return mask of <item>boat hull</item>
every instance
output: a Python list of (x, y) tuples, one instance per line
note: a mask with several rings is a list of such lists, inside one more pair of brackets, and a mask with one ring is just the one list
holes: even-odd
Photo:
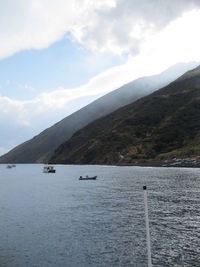
[(56, 171), (57, 170), (53, 170), (49, 171), (43, 171), (43, 173), (55, 173)]
[(79, 180), (96, 180), (97, 176), (93, 176), (95, 177), (79, 177)]

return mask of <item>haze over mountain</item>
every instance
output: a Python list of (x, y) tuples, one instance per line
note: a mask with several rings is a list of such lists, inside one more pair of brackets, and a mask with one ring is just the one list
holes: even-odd
[(177, 64), (158, 75), (147, 77), (143, 77), (123, 86), (120, 88), (102, 97), (85, 107), (65, 118), (51, 127), (45, 130), (30, 140), (16, 147), (6, 154), (0, 157), (0, 163), (7, 163), (11, 162), (16, 163), (24, 163), (47, 162), (52, 156), (56, 148), (71, 137), (75, 132), (85, 126), (89, 123), (114, 111), (117, 109), (135, 101), (140, 98), (164, 86), (183, 74), (187, 70), (192, 68), (198, 64), (193, 62), (194, 63), (183, 63)]
[(186, 157), (198, 157), (200, 154), (200, 66), (188, 72), (178, 79), (167, 86), (139, 100), (116, 111), (111, 114), (93, 122), (73, 135), (73, 137), (58, 148), (50, 162), (57, 163), (90, 164), (106, 164), (131, 163), (140, 162), (146, 160), (162, 160), (171, 159), (175, 157), (185, 158)]

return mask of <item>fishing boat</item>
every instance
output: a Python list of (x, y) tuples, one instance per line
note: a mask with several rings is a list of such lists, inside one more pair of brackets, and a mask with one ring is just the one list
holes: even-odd
[(90, 177), (88, 176), (84, 177), (80, 176), (79, 179), (80, 180), (96, 180), (97, 176)]
[(43, 173), (55, 173), (56, 171), (53, 166), (47, 165), (43, 167)]

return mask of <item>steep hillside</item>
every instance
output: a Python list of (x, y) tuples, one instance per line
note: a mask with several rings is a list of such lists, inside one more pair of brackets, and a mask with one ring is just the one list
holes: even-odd
[(30, 140), (16, 147), (6, 154), (0, 157), (0, 163), (24, 163), (47, 162), (52, 156), (55, 149), (65, 141), (66, 141), (78, 130), (84, 127), (89, 123), (114, 111), (117, 109), (135, 101), (140, 98), (160, 88), (177, 78), (187, 70), (192, 68), (196, 63), (189, 63), (187, 64), (178, 64), (172, 67), (161, 74), (150, 77), (141, 78), (126, 85), (104, 96), (62, 120), (39, 134)]
[(132, 163), (153, 160), (168, 160), (177, 157), (181, 158), (192, 157), (196, 157), (200, 155), (200, 66), (192, 71), (188, 72), (174, 82), (150, 95), (143, 98), (134, 103), (120, 109), (107, 116), (96, 121), (74, 134), (72, 138), (67, 142), (61, 145), (57, 150), (51, 161), (55, 163), (109, 164), (124, 163)]

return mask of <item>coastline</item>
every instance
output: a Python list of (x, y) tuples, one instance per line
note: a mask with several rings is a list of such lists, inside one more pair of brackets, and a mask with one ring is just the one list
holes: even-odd
[(115, 165), (120, 166), (130, 166), (149, 167), (173, 167), (192, 168), (200, 168), (200, 161), (199, 157), (197, 158), (182, 158), (184, 159), (179, 158), (175, 158), (171, 160), (139, 160), (134, 162), (128, 163), (118, 163)]

